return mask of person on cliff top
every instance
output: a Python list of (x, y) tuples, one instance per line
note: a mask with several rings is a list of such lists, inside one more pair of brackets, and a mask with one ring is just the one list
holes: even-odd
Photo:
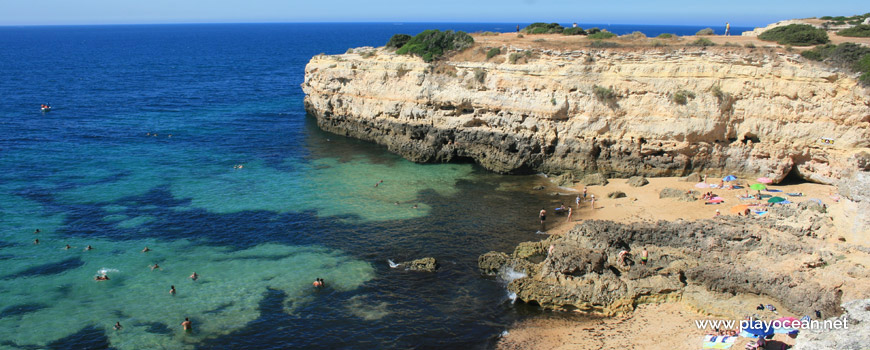
[(539, 213), (539, 215), (541, 226), (541, 232), (544, 232), (545, 230), (546, 211), (543, 207)]
[(728, 22), (726, 22), (725, 36), (730, 36), (730, 23)]

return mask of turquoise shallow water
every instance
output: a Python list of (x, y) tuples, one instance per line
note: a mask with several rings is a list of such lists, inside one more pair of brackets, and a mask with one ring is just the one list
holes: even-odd
[[(494, 176), (470, 164), (412, 164), (371, 144), (323, 133), (305, 116), (300, 88), (304, 63), (314, 54), (343, 52), (348, 46), (379, 45), (397, 30), (393, 25), (371, 25), (353, 32), (357, 25), (224, 25), (0, 28), (0, 169), (0, 349), (194, 349), (278, 349), (316, 346), (330, 348), (485, 348), (511, 321), (537, 311), (510, 304), (501, 282), (478, 275), (476, 256), (490, 250), (509, 250), (519, 241), (534, 239), (536, 207), (559, 199), (527, 192), (539, 178)], [(388, 267), (386, 260), (403, 261), (426, 256), (436, 257), (443, 266), (437, 274), (418, 274)], [(187, 316), (194, 322), (194, 333), (181, 332), (180, 323)], [(324, 290), (313, 290), (310, 282), (319, 277), (328, 281)], [(48, 101), (56, 108), (43, 115), (37, 107)], [(195, 282), (187, 278), (194, 270), (202, 277)], [(102, 271), (110, 281), (93, 281)], [(495, 25), (467, 25), (484, 31)], [(111, 328), (116, 321), (124, 326), (119, 332)]]

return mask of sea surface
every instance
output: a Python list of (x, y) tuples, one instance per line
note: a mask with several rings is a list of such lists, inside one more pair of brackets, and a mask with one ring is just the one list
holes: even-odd
[[(350, 47), (383, 45), (393, 33), (415, 34), (427, 28), (509, 31), (517, 24), (347, 24), (235, 24), (0, 27), (0, 294), (0, 349), (89, 349), (486, 348), (516, 319), (541, 314), (536, 308), (511, 302), (503, 279), (480, 276), (476, 257), (490, 250), (510, 251), (518, 242), (537, 239), (536, 211), (564, 199), (530, 189), (543, 181), (539, 176), (496, 176), (472, 164), (413, 164), (375, 145), (322, 132), (304, 110), (301, 88), (305, 63), (314, 55), (343, 53)], [(437, 258), (442, 268), (436, 273), (416, 273), (390, 267), (388, 260), (399, 262), (429, 256)], [(617, 34), (631, 32), (692, 34), (702, 27), (621, 26), (608, 27)], [(185, 334), (179, 325), (188, 316), (195, 330)], [(323, 290), (311, 287), (316, 277), (327, 281)], [(55, 108), (46, 114), (39, 111), (42, 102)], [(108, 274), (110, 281), (94, 281), (98, 274)]]

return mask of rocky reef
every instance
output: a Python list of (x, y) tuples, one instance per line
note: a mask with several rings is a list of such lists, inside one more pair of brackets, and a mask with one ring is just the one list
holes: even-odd
[(435, 258), (430, 257), (426, 257), (406, 262), (399, 263), (399, 265), (405, 267), (405, 269), (411, 271), (432, 272), (436, 272), (439, 266)]
[[(744, 178), (767, 176), (778, 182), (789, 176), (832, 185), (870, 167), (870, 94), (848, 73), (803, 59), (799, 54), (761, 48), (723, 47), (654, 47), (560, 50), (522, 49), (506, 45), (498, 56), (486, 60), (480, 45), (452, 58), (429, 64), (416, 57), (399, 55), (382, 48), (356, 48), (350, 54), (314, 56), (305, 68), (305, 108), (325, 131), (376, 142), (414, 162), (474, 161), (491, 170), (502, 173), (524, 173), (571, 174), (574, 180), (594, 172), (609, 177), (652, 176), (683, 176), (696, 171), (713, 176), (731, 174)], [(524, 59), (511, 63), (510, 55), (519, 55)]]
[[(640, 303), (680, 300), (689, 293), (697, 301), (695, 307), (705, 313), (741, 318), (752, 313), (752, 309), (717, 311), (714, 302), (700, 300), (696, 295), (705, 294), (728, 296), (743, 295), (761, 296), (798, 315), (812, 315), (816, 309), (829, 316), (841, 314), (841, 301), (869, 297), (868, 292), (855, 284), (869, 276), (866, 267), (843, 258), (843, 251), (857, 249), (861, 255), (867, 253), (859, 246), (833, 246), (822, 243), (837, 233), (824, 207), (810, 202), (788, 207), (778, 207), (762, 218), (726, 216), (698, 221), (616, 223), (608, 221), (587, 221), (579, 224), (565, 235), (551, 237), (544, 241), (521, 243), (511, 255), (499, 252), (490, 252), (479, 256), (479, 266), (482, 273), (492, 275), (508, 269), (525, 272), (525, 277), (513, 280), (507, 287), (520, 300), (551, 309), (576, 310), (605, 315), (614, 315), (633, 310)], [(645, 248), (651, 256), (647, 264), (640, 264), (640, 254)], [(622, 261), (618, 257), (621, 251), (630, 252)]]

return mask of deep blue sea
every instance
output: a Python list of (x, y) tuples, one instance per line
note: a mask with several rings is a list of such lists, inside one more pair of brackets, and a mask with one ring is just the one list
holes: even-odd
[[(242, 24), (0, 27), (0, 298), (0, 349), (98, 349), (471, 348), (488, 348), (503, 330), (519, 318), (540, 314), (535, 308), (512, 303), (501, 280), (479, 275), (476, 256), (491, 250), (510, 251), (519, 242), (535, 239), (537, 208), (565, 199), (529, 190), (544, 180), (534, 176), (499, 176), (471, 164), (413, 164), (389, 153), (382, 147), (321, 132), (305, 113), (301, 88), (304, 66), (312, 55), (343, 53), (350, 47), (383, 45), (393, 33), (414, 34), (427, 28), (511, 31), (515, 24)], [(438, 258), (442, 269), (434, 274), (408, 272), (387, 264), (428, 256)], [(702, 27), (610, 26), (617, 34), (640, 30), (651, 36), (664, 32), (690, 35)], [(179, 324), (189, 316), (194, 332), (183, 333)], [(327, 287), (316, 291), (310, 282), (323, 277)], [(51, 103), (53, 111), (40, 113), (41, 103)], [(108, 274), (110, 281), (94, 281), (98, 274)]]

